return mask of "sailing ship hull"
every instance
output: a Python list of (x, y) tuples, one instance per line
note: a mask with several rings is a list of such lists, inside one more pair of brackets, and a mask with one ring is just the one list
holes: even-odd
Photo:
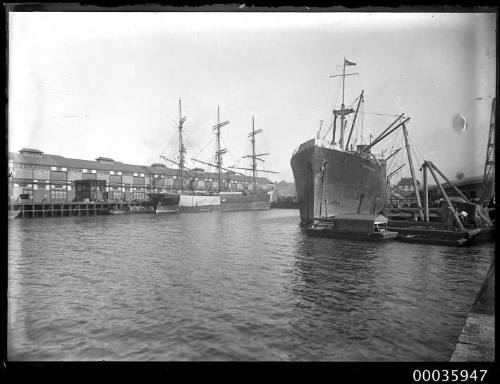
[[(385, 161), (381, 160), (377, 161), (355, 152), (350, 152), (318, 145), (314, 139), (302, 144), (291, 158), (291, 165), (294, 176), (300, 212), (301, 222), (308, 225), (314, 218), (330, 216), (340, 213), (377, 213), (383, 210), (387, 199)], [(322, 164), (327, 159), (326, 170), (322, 172)], [(326, 179), (321, 175), (326, 172)]]
[(181, 194), (180, 197), (179, 207), (181, 212), (199, 212), (222, 211), (235, 211), (258, 210), (269, 209), (270, 205), (270, 197), (268, 193), (249, 194), (248, 195), (238, 194), (203, 195), (187, 195)]
[(151, 200), (154, 205), (154, 213), (175, 213), (179, 211), (179, 205), (180, 197), (178, 194), (170, 193), (149, 193), (150, 202)]
[(181, 212), (207, 212), (220, 210), (220, 195), (196, 195), (180, 194), (179, 208)]
[(221, 195), (221, 211), (232, 211), (255, 210), (261, 210), (270, 208), (270, 195), (267, 193), (257, 193), (259, 194), (241, 195), (229, 194), (225, 194)]

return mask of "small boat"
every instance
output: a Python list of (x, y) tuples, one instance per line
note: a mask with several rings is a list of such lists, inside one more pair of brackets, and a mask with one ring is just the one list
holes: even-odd
[(422, 226), (418, 226), (397, 227), (390, 227), (391, 230), (397, 231), (398, 235), (397, 240), (403, 242), (438, 245), (457, 246), (469, 246), (481, 244), (490, 241), (494, 235), (494, 230), (491, 228), (484, 228), (466, 229), (462, 231), (456, 230), (439, 229), (421, 225)]
[(179, 209), (174, 207), (162, 206), (158, 206), (155, 208), (155, 212), (156, 214), (165, 213), (178, 213), (179, 211)]

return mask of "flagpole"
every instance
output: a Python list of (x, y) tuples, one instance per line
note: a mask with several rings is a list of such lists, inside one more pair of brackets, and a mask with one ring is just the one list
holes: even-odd
[(345, 77), (358, 74), (359, 73), (354, 73), (346, 74), (345, 66), (356, 65), (356, 63), (351, 62), (347, 61), (344, 56), (343, 70), (342, 74), (330, 76), (331, 77), (337, 77), (342, 76), (342, 102), (340, 110), (332, 110), (335, 116), (334, 123), (334, 127), (332, 141), (334, 145), (336, 137), (335, 132), (336, 119), (339, 114), (341, 118), (340, 136), (340, 140), (339, 144), (342, 149), (344, 149), (344, 129), (346, 124), (345, 115), (355, 111), (351, 109), (345, 109)]

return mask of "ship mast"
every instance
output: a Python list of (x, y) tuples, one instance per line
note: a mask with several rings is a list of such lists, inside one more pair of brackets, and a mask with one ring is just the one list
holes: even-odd
[(183, 187), (183, 172), (185, 160), (185, 155), (186, 151), (185, 147), (183, 143), (183, 133), (182, 135), (183, 127), (183, 123), (185, 122), (186, 118), (187, 117), (182, 117), (181, 100), (180, 98), (179, 101), (179, 121), (178, 125), (179, 137), (179, 166), (180, 186), (180, 190), (182, 193)]
[[(254, 121), (254, 116), (252, 116), (252, 132), (248, 133), (248, 137), (251, 137), (252, 149), (252, 154), (250, 155), (243, 156), (243, 158), (252, 158), (252, 168), (232, 167), (228, 167), (232, 169), (251, 170), (252, 172), (252, 177), (253, 191), (256, 192), (256, 187), (257, 181), (256, 183), (257, 171), (257, 160), (264, 162), (259, 156), (269, 155), (269, 153), (256, 154), (255, 145), (255, 135), (263, 132), (262, 129), (255, 130)], [(260, 172), (275, 173), (279, 173), (279, 172), (263, 170), (259, 170)]]
[(262, 132), (262, 130), (258, 130), (258, 132), (255, 131), (254, 122), (254, 116), (252, 116), (252, 130), (251, 134), (252, 140), (251, 138), (252, 146), (252, 175), (253, 191), (256, 191), (256, 177), (257, 167), (256, 160), (257, 158), (255, 152), (255, 135), (258, 133)]
[(220, 138), (220, 128), (230, 123), (229, 122), (229, 121), (220, 122), (220, 109), (218, 105), (217, 112), (217, 123), (213, 128), (213, 130), (216, 130), (217, 145), (216, 156), (216, 162), (218, 170), (218, 192), (222, 191), (221, 190), (221, 183), (222, 179), (221, 175), (222, 169), (222, 155), (227, 152), (227, 149), (221, 149)]
[[(329, 76), (334, 77), (342, 76), (342, 102), (340, 110), (333, 110), (335, 122), (338, 115), (341, 117), (340, 136), (340, 142), (339, 144), (341, 149), (344, 149), (344, 131), (346, 122), (345, 121), (345, 116), (355, 111), (351, 108), (345, 109), (345, 76), (357, 75), (359, 73), (355, 73), (347, 74), (345, 72), (346, 66), (353, 66), (357, 64), (344, 59), (346, 58), (344, 56), (343, 66), (343, 70), (342, 74)], [(335, 130), (334, 128), (332, 143), (335, 143)]]
[(351, 138), (356, 121), (358, 114), (360, 106), (363, 101), (364, 90), (362, 90), (357, 106), (353, 119), (350, 131), (344, 150), (348, 150), (349, 143)]
[(218, 105), (217, 112), (217, 130), (216, 134), (217, 138), (217, 148), (216, 157), (218, 168), (218, 190), (220, 193), (221, 187), (221, 175), (222, 157), (221, 153), (220, 136), (220, 125), (219, 127), (220, 121), (220, 109)]

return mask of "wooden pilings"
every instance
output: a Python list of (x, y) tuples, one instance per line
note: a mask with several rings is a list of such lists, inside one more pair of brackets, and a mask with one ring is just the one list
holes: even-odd
[(65, 202), (57, 203), (30, 203), (26, 204), (20, 203), (13, 203), (9, 204), (9, 211), (18, 212), (18, 217), (23, 218), (56, 217), (79, 216), (85, 215), (86, 216), (107, 215), (112, 211), (143, 212), (143, 213), (154, 212), (153, 206), (151, 202), (131, 203), (121, 203), (111, 202), (93, 203), (73, 202), (69, 203)]

